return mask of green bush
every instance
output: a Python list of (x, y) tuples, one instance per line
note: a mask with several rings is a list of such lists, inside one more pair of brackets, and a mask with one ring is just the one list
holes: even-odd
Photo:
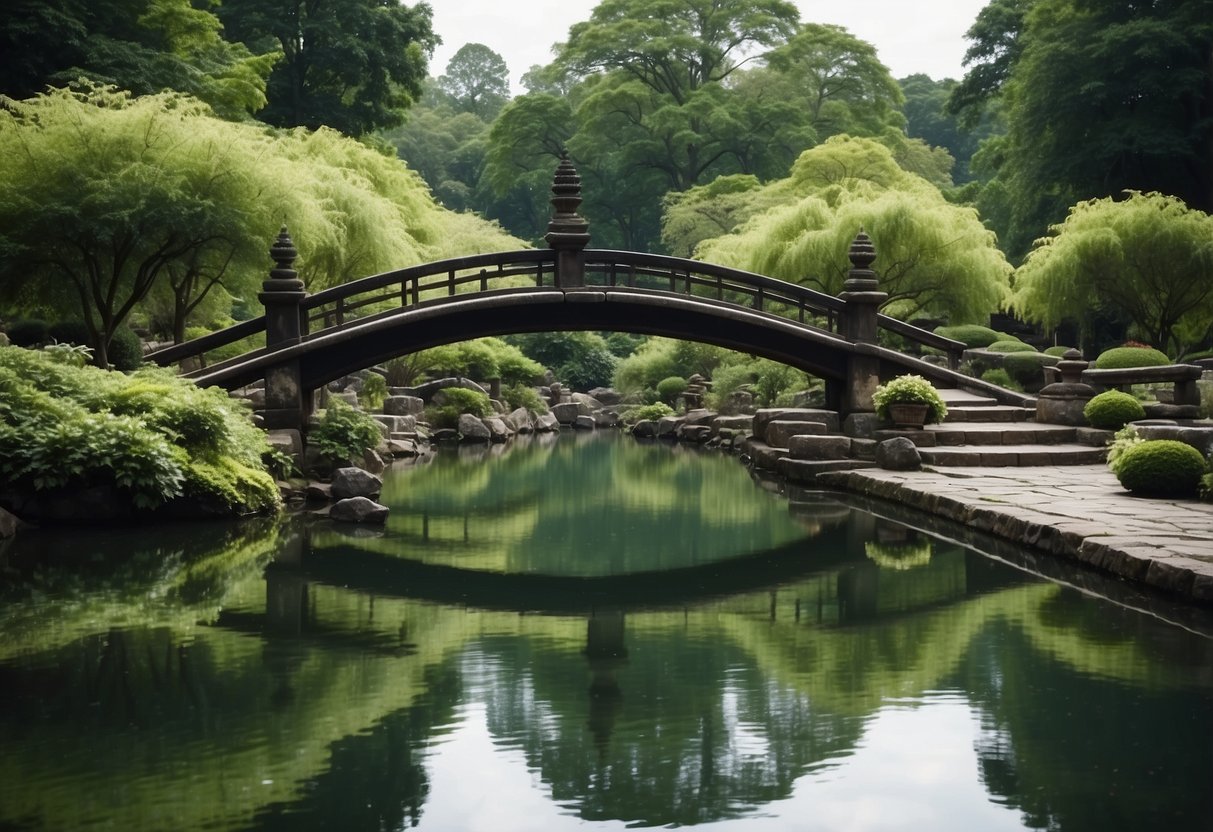
[(940, 326), (934, 330), (935, 334), (965, 343), (968, 348), (984, 348), (1000, 340), (1005, 340), (1002, 334), (988, 327), (977, 325)]
[(659, 402), (623, 411), (621, 415), (621, 420), (628, 424), (646, 420), (655, 421), (664, 417), (674, 415), (675, 410), (663, 403)]
[(502, 389), (502, 398), (504, 402), (511, 411), (520, 408), (541, 413), (547, 412), (549, 408), (547, 403), (533, 388), (519, 384)]
[(1117, 347), (1105, 351), (1098, 356), (1093, 365), (1096, 369), (1119, 369), (1170, 365), (1172, 362), (1166, 354), (1156, 349), (1147, 347)]
[[(142, 344), (138, 336), (127, 327), (122, 326), (114, 331), (107, 352), (109, 363), (114, 370), (131, 371), (141, 366), (143, 357)], [(56, 342), (92, 347), (96, 349), (85, 322), (77, 320), (67, 320), (51, 324), (48, 329), (48, 336)]]
[(656, 391), (661, 401), (672, 406), (679, 396), (687, 390), (688, 383), (685, 379), (678, 376), (669, 376), (656, 384)]
[(377, 411), (381, 409), (388, 394), (387, 380), (377, 372), (371, 371), (364, 377), (361, 390), (358, 395), (359, 401), (363, 409), (367, 411)]
[(1062, 345), (1054, 346), (1046, 348), (1043, 352), (1047, 355), (1061, 358), (1065, 353), (1074, 348)]
[[(507, 336), (506, 341), (518, 347), (527, 357), (552, 370), (562, 383), (575, 390), (583, 391), (602, 386), (609, 386), (618, 362), (604, 338), (596, 333), (575, 331), (571, 332), (536, 333)], [(531, 379), (516, 379), (529, 382)]]
[(990, 344), (986, 349), (992, 352), (1005, 353), (1030, 352), (1036, 352), (1035, 348), (1030, 345), (1018, 340), (1000, 340)]
[(1122, 486), (1131, 492), (1145, 496), (1176, 497), (1192, 497), (1196, 495), (1207, 470), (1206, 462), (1198, 450), (1185, 443), (1174, 440), (1148, 440), (1127, 449), (1118, 460), (1115, 472)]
[(1057, 365), (1058, 359), (1042, 353), (1032, 352), (1015, 352), (1006, 354), (1003, 359), (1003, 369), (1020, 385), (1025, 389), (1038, 389), (1043, 385), (1044, 379), (1043, 367)]
[(23, 347), (35, 347), (49, 341), (48, 325), (45, 321), (36, 319), (17, 319), (8, 325), (7, 335), (12, 345)]
[(986, 371), (980, 376), (981, 380), (1009, 389), (1014, 390), (1021, 391), (1022, 387), (1012, 378), (1005, 368), (994, 368)]
[(908, 374), (897, 377), (885, 384), (879, 385), (873, 395), (873, 401), (876, 413), (882, 419), (889, 419), (889, 405), (904, 403), (920, 403), (928, 405), (927, 423), (942, 422), (947, 414), (946, 403), (928, 380), (918, 375)]
[(178, 497), (198, 497), (211, 491), (198, 486), (208, 468), (221, 471), (230, 487), (213, 493), (219, 508), (240, 514), (279, 505), (277, 490), (265, 474), (260, 456), (267, 446), (264, 433), (252, 425), (245, 409), (217, 388), (203, 390), (163, 369), (150, 368), (128, 375), (65, 362), (64, 350), (35, 351), (0, 347), (0, 478), (17, 491), (112, 485), (137, 508), (154, 508)]
[(493, 406), (488, 396), (478, 391), (457, 387), (448, 387), (440, 390), (435, 394), (435, 398), (441, 398), (441, 406), (453, 407), (460, 413), (467, 413), (483, 418), (493, 414)]
[(367, 414), (354, 408), (344, 401), (331, 396), (320, 424), (308, 431), (307, 441), (325, 459), (333, 463), (338, 463), (361, 460), (367, 450), (377, 447), (382, 435), (377, 421)]
[(604, 346), (585, 350), (573, 360), (557, 366), (554, 371), (559, 380), (573, 390), (584, 392), (597, 387), (607, 387), (611, 385), (618, 359)]
[(1115, 390), (1109, 390), (1094, 396), (1084, 407), (1083, 415), (1092, 427), (1107, 430), (1119, 430), (1130, 422), (1144, 419), (1146, 414), (1141, 403), (1134, 396)]

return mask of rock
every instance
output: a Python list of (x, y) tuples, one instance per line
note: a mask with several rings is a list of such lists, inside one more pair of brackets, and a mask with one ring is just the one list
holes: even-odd
[(657, 423), (652, 420), (640, 420), (632, 427), (632, 435), (637, 438), (648, 439), (655, 438), (657, 434)]
[(859, 412), (848, 415), (843, 422), (842, 431), (845, 435), (855, 438), (866, 439), (871, 439), (881, 424), (881, 420), (873, 413)]
[(449, 442), (458, 441), (459, 437), (459, 431), (449, 428), (442, 428), (434, 431), (431, 438), (435, 442)]
[(711, 422), (714, 432), (721, 435), (725, 430), (729, 430), (739, 433), (748, 434), (752, 431), (753, 417), (746, 415), (719, 415)]
[(362, 468), (369, 473), (376, 475), (380, 474), (385, 470), (386, 465), (381, 456), (374, 450), (368, 449), (364, 451)]
[(535, 420), (535, 430), (541, 432), (550, 432), (559, 431), (560, 425), (555, 416), (550, 413), (540, 414)]
[(532, 431), (534, 427), (534, 420), (530, 412), (524, 408), (519, 407), (504, 417), (507, 424), (517, 433), (528, 433)]
[(419, 449), (417, 443), (414, 439), (402, 439), (394, 438), (387, 441), (389, 453), (394, 457), (414, 457), (419, 455)]
[(491, 440), (491, 431), (480, 418), (470, 414), (464, 413), (459, 416), (457, 430), (464, 442), (487, 442)]
[(255, 409), (264, 409), (266, 404), (266, 394), (263, 388), (248, 390), (242, 398), (250, 404)]
[(360, 407), (358, 396), (356, 391), (347, 389), (337, 393), (330, 393), (330, 398), (339, 399), (354, 408), (359, 409)]
[(387, 507), (377, 503), (366, 497), (359, 496), (342, 499), (333, 504), (329, 512), (329, 518), (339, 522), (362, 523), (385, 523), (389, 512)]
[(484, 424), (489, 431), (491, 442), (505, 442), (514, 432), (502, 418), (494, 417), (490, 417), (483, 420)]
[(374, 414), (373, 418), (387, 426), (389, 430), (389, 435), (399, 433), (410, 433), (415, 431), (417, 422), (415, 415), (398, 415)]
[(802, 408), (762, 408), (755, 413), (753, 421), (753, 434), (764, 441), (767, 424), (777, 419), (821, 422), (825, 424), (827, 432), (836, 434), (839, 430), (839, 418), (836, 412), (816, 409)]
[(789, 455), (793, 458), (803, 460), (837, 460), (850, 458), (851, 452), (851, 438), (844, 436), (832, 436), (803, 434), (790, 437), (788, 446)]
[(604, 428), (617, 427), (620, 423), (619, 415), (616, 410), (605, 408), (595, 411), (592, 415), (592, 419), (597, 427)]
[(378, 496), (382, 489), (382, 480), (376, 475), (357, 467), (345, 467), (334, 470), (331, 480), (331, 492), (333, 497), (339, 500), (354, 497), (366, 497), (373, 498)]
[(622, 400), (622, 394), (612, 388), (605, 388), (599, 387), (590, 390), (588, 394), (599, 402), (604, 406), (611, 406), (619, 404)]
[(684, 417), (686, 423), (692, 425), (710, 425), (714, 419), (716, 419), (718, 414), (716, 412), (702, 408), (696, 408), (687, 412)]
[(790, 447), (789, 441), (793, 436), (806, 435), (824, 435), (826, 431), (825, 423), (785, 419), (776, 419), (767, 424), (766, 439), (767, 444), (778, 447)]
[(426, 400), (431, 399), (439, 390), (452, 387), (472, 390), (488, 395), (488, 393), (483, 387), (468, 379), (455, 377), (448, 377), (431, 381), (411, 388), (392, 388), (391, 393), (414, 396)]
[(689, 443), (704, 444), (711, 438), (712, 430), (710, 426), (701, 424), (697, 425), (693, 425), (687, 424), (682, 427), (682, 440)]
[(583, 406), (582, 415), (588, 415), (594, 411), (601, 409), (605, 404), (592, 396), (584, 393), (572, 393), (570, 397), (571, 401)]
[(876, 446), (875, 461), (879, 467), (890, 470), (917, 470), (921, 468), (922, 460), (917, 446), (908, 437), (895, 437), (881, 442)]
[(588, 415), (588, 411), (584, 414), (582, 410), (582, 405), (575, 402), (553, 404), (551, 408), (551, 413), (561, 425), (570, 425), (574, 423), (578, 416), (584, 415)]
[(331, 484), (312, 481), (308, 483), (305, 492), (305, 499), (310, 502), (322, 502), (327, 503), (332, 500)]
[(407, 395), (393, 395), (385, 398), (383, 406), (383, 413), (387, 415), (404, 416), (415, 416), (424, 412), (424, 400), (418, 397)]
[(13, 537), (22, 524), (19, 518), (0, 507), (0, 539)]
[(676, 439), (676, 433), (678, 428), (682, 423), (681, 417), (671, 416), (667, 416), (657, 420), (656, 426), (656, 437), (671, 440)]
[(588, 415), (578, 415), (573, 424), (573, 428), (581, 430), (593, 430), (597, 427), (594, 418)]

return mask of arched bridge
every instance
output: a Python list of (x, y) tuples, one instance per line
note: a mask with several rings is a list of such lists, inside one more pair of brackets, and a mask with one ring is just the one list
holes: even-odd
[[(871, 410), (871, 393), (881, 378), (909, 371), (929, 376), (942, 386), (990, 387), (953, 371), (963, 345), (878, 313), (885, 298), (870, 267), (876, 253), (862, 231), (849, 250), (852, 267), (842, 294), (836, 297), (769, 277), (687, 259), (634, 252), (587, 249), (586, 223), (575, 212), (580, 199), (577, 175), (566, 159), (556, 171), (548, 250), (526, 250), (457, 258), (374, 275), (309, 295), (292, 267), (297, 254), (285, 228), (270, 252), (276, 263), (260, 295), (266, 315), (148, 356), (162, 365), (201, 358), (208, 352), (264, 333), (265, 345), (241, 356), (186, 373), (200, 383), (233, 389), (266, 378), (266, 426), (299, 428), (307, 417), (312, 391), (332, 380), (399, 355), (475, 337), (537, 331), (584, 330), (626, 331), (705, 342), (777, 360), (824, 379), (830, 406), (845, 412)], [(952, 370), (933, 365), (878, 344), (878, 329), (948, 353)]]

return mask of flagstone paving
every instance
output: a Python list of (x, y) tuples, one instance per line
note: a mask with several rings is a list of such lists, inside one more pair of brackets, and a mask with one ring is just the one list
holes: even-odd
[(930, 468), (919, 471), (895, 471), (872, 468), (819, 474), (819, 484), (898, 502), (1016, 542), (1075, 559), (1128, 580), (1174, 593), (1204, 605), (1213, 605), (1213, 503), (1136, 497), (1125, 492), (1104, 464), (1067, 466)]

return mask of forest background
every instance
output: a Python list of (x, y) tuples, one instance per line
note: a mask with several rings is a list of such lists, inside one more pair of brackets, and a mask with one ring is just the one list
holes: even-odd
[(254, 313), (268, 242), (288, 222), (309, 289), (428, 260), (537, 243), (546, 226), (552, 170), (566, 151), (581, 173), (594, 245), (696, 256), (836, 292), (846, 268), (846, 243), (862, 225), (875, 239), (888, 312), (907, 319), (982, 323), (1003, 308), (1048, 327), (1072, 320), (1088, 341), (1138, 337), (1178, 357), (1209, 346), (1213, 299), (1213, 0), (991, 0), (971, 24), (963, 79), (893, 78), (873, 46), (840, 27), (803, 20), (797, 7), (783, 0), (604, 0), (556, 46), (552, 62), (526, 71), (523, 94), (512, 96), (504, 59), (483, 44), (463, 44), (438, 75), (428, 62), (438, 41), (429, 6), (382, 0), (50, 0), (16, 0), (0, 25), (0, 314), (73, 318), (86, 329), (103, 365), (115, 337), (131, 322), (174, 341)]

